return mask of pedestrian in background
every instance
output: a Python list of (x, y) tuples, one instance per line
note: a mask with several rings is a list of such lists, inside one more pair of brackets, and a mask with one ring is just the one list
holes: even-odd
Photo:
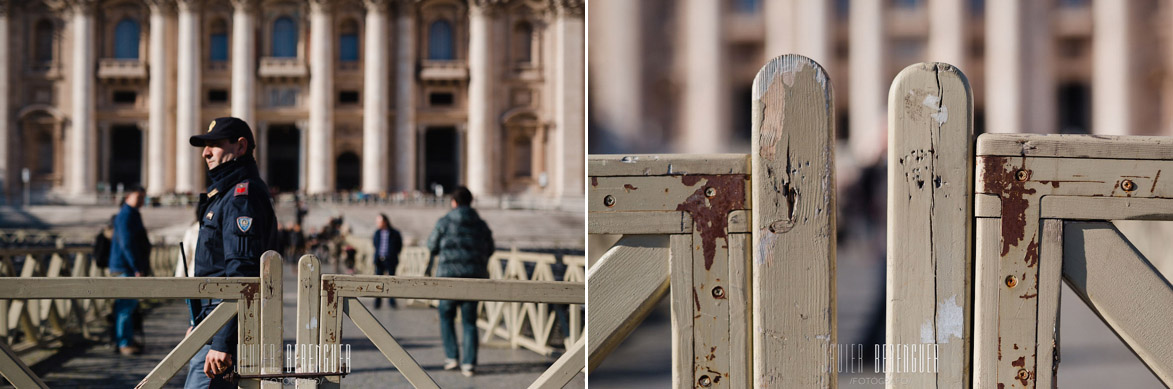
[[(375, 275), (380, 275), (385, 274), (394, 276), (399, 262), (399, 255), (402, 249), (402, 237), (399, 231), (392, 227), (389, 217), (385, 214), (380, 213), (376, 219), (376, 229), (373, 236)], [(397, 308), (396, 299), (392, 298), (388, 300), (388, 305), (392, 308)], [(381, 308), (382, 298), (376, 298), (374, 304), (376, 309)]]
[[(150, 243), (139, 210), (145, 200), (145, 191), (141, 188), (136, 188), (125, 195), (119, 212), (114, 221), (114, 231), (110, 249), (109, 268), (113, 277), (142, 277), (147, 271), (141, 266), (145, 263), (149, 265)], [(115, 339), (118, 352), (123, 355), (136, 355), (142, 353), (142, 346), (134, 341), (134, 313), (138, 306), (138, 300), (130, 299), (117, 299), (114, 304), (115, 322)]]
[[(467, 188), (460, 186), (453, 191), (451, 203), (453, 209), (437, 222), (428, 240), (428, 248), (437, 261), (436, 277), (478, 278), (489, 279), (488, 261), (495, 248), (491, 230), (487, 225), (471, 207), (473, 196)], [(446, 358), (444, 370), (453, 370), (459, 365), (464, 376), (472, 376), (476, 365), (479, 340), (476, 324), (477, 312), (477, 301), (440, 300), (438, 309), (441, 323), (441, 332)], [(463, 325), (463, 358), (461, 358), (457, 343), (454, 324), (457, 309), (459, 308)]]

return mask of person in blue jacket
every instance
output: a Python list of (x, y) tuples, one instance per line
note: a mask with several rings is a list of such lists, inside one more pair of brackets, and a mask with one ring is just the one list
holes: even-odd
[[(402, 237), (399, 231), (391, 226), (389, 217), (385, 214), (380, 213), (376, 219), (376, 229), (373, 235), (372, 243), (374, 250), (374, 255), (375, 275), (381, 275), (386, 274), (394, 276), (399, 262), (399, 255), (402, 249)], [(374, 304), (376, 309), (381, 308), (382, 298), (375, 298)], [(397, 308), (396, 300), (392, 298), (387, 301), (391, 308)]]
[[(260, 177), (253, 153), (255, 142), (250, 128), (243, 120), (232, 117), (223, 117), (212, 120), (207, 133), (190, 137), (189, 142), (192, 146), (202, 147), (202, 155), (209, 169), (207, 193), (201, 194), (197, 212), (200, 217), (200, 226), (193, 263), (195, 277), (259, 277), (261, 254), (269, 250), (277, 250), (279, 242), (277, 221), (267, 186)], [(236, 388), (231, 379), (237, 342), (237, 322), (234, 316), (190, 361), (185, 388)], [(196, 314), (192, 324), (197, 325), (210, 314), (221, 301), (216, 299), (193, 300), (193, 310)]]
[[(118, 277), (142, 277), (147, 269), (139, 269), (140, 265), (147, 263), (146, 259), (150, 249), (150, 245), (139, 209), (145, 200), (145, 191), (141, 188), (136, 188), (126, 194), (119, 212), (113, 221), (114, 229), (113, 238), (110, 246), (109, 269), (112, 275)], [(116, 320), (114, 330), (119, 353), (123, 355), (136, 355), (142, 353), (141, 345), (136, 344), (133, 339), (134, 335), (133, 315), (138, 306), (138, 299), (116, 299), (114, 305)]]

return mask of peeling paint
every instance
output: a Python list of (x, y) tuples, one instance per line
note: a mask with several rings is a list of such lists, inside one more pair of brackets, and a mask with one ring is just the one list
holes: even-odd
[(948, 108), (943, 104), (942, 99), (938, 96), (932, 94), (924, 96), (925, 98), (921, 104), (937, 111), (928, 115), (932, 118), (940, 125), (945, 123), (948, 119)]
[[(1036, 189), (1026, 189), (1026, 180), (1020, 181), (1016, 179), (1015, 174), (1018, 170), (1026, 170), (1025, 159), (1022, 166), (1016, 167), (1009, 164), (1009, 160), (1004, 157), (987, 156), (982, 158), (983, 168), (982, 181), (985, 193), (997, 194), (1001, 197), (1002, 245), (1003, 245), (1000, 256), (1004, 256), (1009, 252), (1010, 246), (1017, 246), (1025, 237), (1026, 211), (1030, 204), (1030, 200), (1025, 196), (1036, 194)], [(1027, 179), (1029, 181), (1029, 170)]]
[[(749, 176), (741, 175), (685, 175), (680, 177), (682, 183), (687, 186), (695, 186), (702, 178), (706, 181), (705, 185), (701, 186), (683, 202), (677, 205), (676, 210), (689, 212), (696, 228), (700, 235), (705, 262), (705, 270), (710, 269), (714, 261), (717, 238), (725, 238), (728, 245), (727, 234), (728, 215), (731, 210), (745, 209), (745, 187)], [(711, 198), (705, 195), (706, 188), (712, 188), (716, 190), (717, 195)]]
[(957, 294), (940, 303), (937, 308), (936, 320), (937, 322), (937, 333), (936, 342), (939, 344), (949, 343), (951, 339), (955, 338), (960, 339), (962, 335), (962, 331), (964, 324), (964, 316), (962, 308), (957, 302)]
[(932, 343), (934, 338), (933, 329), (932, 318), (926, 318), (924, 324), (923, 322), (920, 328), (920, 343)]

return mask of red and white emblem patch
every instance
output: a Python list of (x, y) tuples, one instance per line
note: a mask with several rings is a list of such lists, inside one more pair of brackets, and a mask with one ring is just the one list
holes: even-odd
[(238, 196), (247, 195), (248, 193), (248, 182), (243, 182), (236, 185), (234, 191), (234, 196)]

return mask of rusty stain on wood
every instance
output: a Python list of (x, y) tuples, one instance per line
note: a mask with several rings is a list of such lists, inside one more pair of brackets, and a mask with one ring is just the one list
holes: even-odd
[[(694, 186), (703, 179), (707, 184), (700, 187), (682, 203), (678, 204), (676, 210), (690, 213), (694, 223), (699, 230), (704, 256), (706, 270), (711, 269), (714, 259), (716, 249), (717, 239), (726, 239), (727, 245), (727, 233), (728, 215), (730, 211), (745, 208), (745, 187), (748, 177), (743, 175), (682, 175), (681, 182), (687, 186)], [(716, 190), (717, 195), (711, 198), (706, 195), (706, 188), (712, 188)]]
[[(1009, 251), (1011, 246), (1017, 246), (1024, 239), (1026, 222), (1025, 217), (1030, 201), (1026, 196), (1035, 194), (1037, 190), (1025, 188), (1026, 180), (1020, 181), (1016, 179), (1015, 172), (1020, 169), (1025, 170), (1025, 158), (1022, 165), (1016, 169), (1008, 164), (1007, 158), (1001, 157), (986, 157), (982, 159), (984, 164), (984, 173), (981, 179), (984, 185), (984, 193), (998, 194), (1001, 198), (1002, 241), (1003, 247), (1000, 256), (1005, 256)], [(1009, 172), (1005, 169), (1010, 167)]]

